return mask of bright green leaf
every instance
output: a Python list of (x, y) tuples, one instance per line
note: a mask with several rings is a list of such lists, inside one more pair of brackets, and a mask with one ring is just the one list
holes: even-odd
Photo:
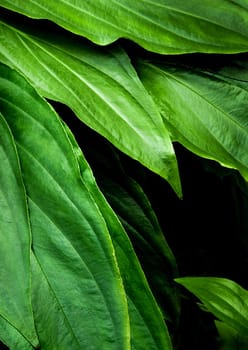
[(119, 48), (100, 49), (72, 36), (67, 36), (62, 34), (55, 36), (51, 33), (44, 34), (45, 29), (42, 28), (40, 37), (29, 34), (5, 23), (0, 21), (0, 60), (16, 69), (27, 77), (38, 90), (42, 94), (46, 97), (67, 104), (83, 122), (105, 137), (118, 148), (150, 169), (168, 180), (171, 185), (180, 197), (181, 190), (175, 154), (167, 131), (153, 101), (139, 80), (125, 52)]
[[(77, 161), (70, 143), (60, 120), (52, 109), (20, 75), (1, 64), (0, 107), (14, 137), (20, 159), (24, 182), (28, 196), (28, 203), (32, 236), (32, 248), (38, 264), (44, 276), (36, 278), (49, 284), (51, 298), (40, 298), (38, 293), (32, 297), (37, 298), (33, 304), (37, 331), (40, 338), (46, 336), (48, 343), (44, 350), (51, 350), (56, 343), (60, 344), (59, 349), (68, 349), (67, 344), (71, 344), (70, 349), (81, 349), (86, 348), (90, 350), (101, 349), (121, 349), (126, 350), (130, 348), (129, 320), (125, 293), (116, 260), (113, 246), (106, 225), (98, 208), (82, 181)], [(61, 327), (51, 326), (52, 315), (47, 316), (48, 309), (51, 313), (60, 313)], [(19, 214), (21, 205), (18, 198), (13, 198), (14, 208)], [(14, 195), (12, 183), (6, 189), (8, 196)], [(42, 301), (47, 304), (40, 308), (35, 305)], [(12, 280), (22, 278), (12, 273)], [(17, 298), (22, 299), (22, 295), (18, 288)], [(19, 261), (13, 267), (19, 272)], [(6, 299), (11, 303), (15, 302), (15, 297)], [(15, 249), (22, 249), (18, 238), (18, 243)], [(14, 225), (18, 222), (10, 218)], [(13, 259), (13, 249), (9, 256)], [(2, 172), (7, 167), (1, 166)], [(34, 284), (38, 284), (33, 276)], [(48, 288), (41, 285), (42, 290)], [(23, 318), (24, 325), (27, 320)]]
[(108, 44), (120, 38), (127, 38), (137, 43), (150, 51), (167, 54), (176, 53), (199, 52), (230, 53), (247, 51), (248, 27), (248, 1), (240, 1), (218, 0), (218, 6), (210, 0), (199, 1), (195, 0), (188, 1), (172, 0), (141, 0), (137, 1), (129, 0), (90, 0), (86, 1), (74, 0), (1, 0), (0, 4), (7, 8), (34, 18), (50, 19), (68, 30), (86, 37), (96, 43), (102, 45)]
[[(27, 214), (26, 196), (22, 180), (19, 162), (14, 141), (8, 126), (2, 115), (3, 111), (1, 106), (5, 101), (4, 93), (6, 92), (4, 83), (5, 79), (0, 75), (0, 83), (1, 87), (0, 91), (0, 169), (0, 267), (0, 281), (1, 285), (0, 292), (0, 315), (6, 322), (6, 326), (12, 334), (20, 332), (20, 337), (25, 338), (29, 345), (37, 346), (38, 341), (35, 330), (31, 305), (30, 274), (30, 229)], [(0, 334), (0, 338), (4, 339), (5, 335), (1, 332), (3, 323), (1, 320)], [(11, 324), (8, 327), (7, 323)]]
[(248, 90), (242, 87), (234, 80), (226, 82), (226, 78), (201, 70), (195, 70), (188, 68), (184, 68), (179, 65), (160, 63), (151, 64), (151, 63), (140, 61), (138, 68), (141, 78), (148, 90), (152, 95), (158, 106), (163, 117), (166, 127), (170, 130), (172, 139), (178, 141), (191, 151), (203, 157), (215, 160), (227, 167), (238, 169), (245, 179), (248, 180), (248, 125), (247, 120), (248, 98)]
[[(105, 220), (114, 244), (117, 259), (127, 296), (131, 329), (131, 346), (132, 350), (144, 350), (144, 343), (149, 350), (158, 350), (162, 349), (167, 350), (171, 349), (170, 337), (158, 306), (154, 299), (138, 260), (135, 254), (132, 246), (122, 226), (97, 186), (91, 170), (88, 165), (71, 132), (65, 125), (69, 137), (73, 146), (74, 151), (77, 156), (82, 176), (83, 181), (91, 193), (101, 212)], [(171, 253), (163, 240), (162, 250), (166, 250), (165, 254), (167, 258), (172, 259)], [(113, 159), (111, 156), (107, 159), (103, 159), (99, 152), (98, 156), (103, 162), (112, 163)], [(89, 141), (81, 135), (85, 142)], [(104, 172), (104, 165), (100, 168)], [(90, 148), (90, 142), (87, 147)]]
[(187, 277), (183, 278), (179, 278), (175, 279), (176, 282), (182, 285), (199, 298), (209, 311), (213, 313), (217, 318), (236, 330), (237, 330), (240, 335), (247, 336), (248, 328), (248, 291), (244, 289), (236, 283), (230, 280), (222, 278), (206, 277)]

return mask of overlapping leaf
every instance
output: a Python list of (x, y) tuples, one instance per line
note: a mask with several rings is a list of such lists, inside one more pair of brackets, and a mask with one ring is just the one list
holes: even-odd
[(224, 322), (229, 326), (234, 328), (241, 335), (247, 337), (248, 323), (248, 291), (244, 289), (236, 283), (228, 279), (211, 277), (187, 277), (175, 279), (177, 280), (175, 281), (182, 285), (199, 298), (206, 307), (211, 312), (220, 320)]
[[(33, 255), (31, 253), (32, 280), (32, 303), (36, 329), (38, 333), (41, 349), (80, 349), (84, 348), (91, 349), (142, 349), (144, 340), (150, 349), (171, 349), (170, 339), (161, 314), (147, 283), (132, 247), (121, 225), (95, 184), (92, 174), (70, 132), (65, 130), (55, 113), (17, 73), (1, 65), (1, 109), (13, 134), (20, 158), (24, 181), (27, 190), (32, 240)], [(115, 249), (114, 252), (109, 232), (112, 236)], [(128, 332), (131, 331), (131, 344)], [(115, 257), (115, 250), (118, 264)]]
[[(45, 101), (41, 99), (28, 83), (15, 72), (1, 65), (0, 108), (13, 134), (20, 158), (25, 186), (27, 190), (30, 221), (32, 232), (32, 247), (42, 275), (38, 288), (43, 298), (37, 292), (33, 297), (34, 313), (39, 337), (43, 349), (57, 348), (62, 349), (80, 349), (84, 348), (121, 349), (125, 350), (129, 348), (129, 321), (126, 297), (116, 261), (111, 239), (101, 214), (86, 187), (82, 182), (78, 165), (72, 149), (60, 120)], [(21, 238), (12, 236), (12, 250), (9, 254), (10, 263), (4, 260), (0, 263), (5, 269), (9, 265), (13, 271), (8, 273), (8, 281), (19, 285), (6, 299), (7, 291), (0, 305), (15, 305), (19, 299), (23, 304), (27, 299), (23, 293), (29, 290), (22, 287), (29, 276), (29, 266), (24, 266), (22, 274), (21, 266), (29, 257), (25, 251), (31, 252), (28, 237), (22, 245)], [(14, 197), (11, 204), (15, 213), (10, 217), (7, 211), (5, 222), (11, 221), (13, 228), (22, 224), (28, 226), (28, 222), (23, 220), (21, 216), (25, 202), (25, 198)], [(26, 316), (24, 304), (21, 310), (22, 321), (31, 333), (32, 329)], [(16, 191), (13, 182), (4, 184), (9, 197), (14, 195)], [(13, 249), (21, 251), (23, 258), (13, 260)], [(46, 298), (41, 292), (48, 289), (52, 297)], [(11, 174), (2, 166), (2, 171), (8, 179)], [(60, 323), (53, 324), (54, 317), (60, 319)], [(3, 236), (3, 246), (9, 241)], [(15, 321), (19, 319), (18, 314), (13, 316)], [(16, 164), (11, 159), (10, 168)], [(1, 258), (8, 257), (5, 251)], [(19, 234), (28, 232), (24, 228)], [(15, 328), (22, 330), (18, 323)], [(6, 234), (8, 229), (3, 227)], [(43, 307), (36, 308), (36, 304)]]
[(155, 214), (148, 199), (139, 184), (126, 173), (124, 165), (122, 164), (117, 152), (108, 142), (93, 133), (82, 128), (76, 131), (79, 138), (79, 143), (82, 139), (82, 146), (84, 153), (90, 164), (96, 178), (97, 183), (122, 223), (133, 245), (142, 267), (157, 301), (160, 305), (166, 319), (172, 321), (176, 325), (179, 315), (179, 302), (173, 280), (177, 275), (177, 268), (174, 256), (164, 237)]
[[(7, 345), (8, 345), (9, 349), (18, 350), (33, 350), (34, 348), (28, 339), (16, 328), (12, 325), (5, 319), (1, 317), (0, 318), (0, 334), (1, 344), (3, 343)], [(20, 308), (19, 312), (23, 311)]]
[[(164, 127), (160, 116), (151, 98), (139, 80), (125, 52), (119, 48), (102, 50), (84, 41), (78, 39), (74, 36), (67, 36), (61, 33), (57, 37), (50, 33), (43, 34), (39, 37), (18, 29), (1, 21), (0, 26), (0, 60), (18, 70), (28, 78), (45, 97), (67, 104), (81, 120), (106, 138), (122, 151), (143, 164), (169, 181), (176, 193), (181, 194), (180, 183), (174, 151), (167, 131)], [(44, 27), (39, 33), (45, 32)]]
[(68, 30), (86, 37), (96, 43), (102, 45), (108, 44), (120, 38), (127, 38), (139, 44), (148, 50), (165, 54), (195, 52), (214, 52), (227, 53), (247, 51), (248, 25), (248, 6), (247, 1), (233, 0), (235, 1), (218, 0), (218, 7), (210, 0), (200, 2), (196, 0), (186, 1), (164, 0), (141, 0), (137, 1), (129, 0), (90, 0), (86, 1), (74, 0), (28, 0), (24, 1), (14, 0), (1, 0), (0, 5), (12, 10), (34, 18), (44, 18), (55, 22)]
[(247, 153), (248, 145), (248, 126), (247, 119), (248, 97), (247, 87), (242, 86), (233, 79), (228, 80), (220, 74), (216, 74), (201, 70), (195, 71), (191, 69), (164, 63), (158, 63), (153, 64), (146, 62), (140, 61), (138, 68), (143, 82), (156, 101), (168, 129), (171, 133), (173, 139), (179, 142), (198, 155), (215, 160), (227, 167), (238, 169), (245, 179), (248, 179), (248, 157)]
[[(171, 349), (171, 344), (169, 335), (161, 313), (148, 286), (139, 262), (134, 252), (131, 244), (122, 226), (97, 186), (90, 169), (69, 129), (65, 126), (69, 137), (73, 146), (75, 154), (77, 155), (83, 181), (89, 190), (102, 213), (104, 217), (111, 236), (113, 240), (120, 272), (124, 282), (124, 287), (127, 294), (131, 331), (131, 346), (132, 350), (142, 350), (145, 342), (147, 348), (157, 350), (162, 348), (167, 350)], [(155, 233), (156, 236), (155, 241), (159, 240), (162, 244), (161, 249), (168, 260), (168, 264), (172, 270), (175, 268), (175, 263), (171, 252), (159, 235), (159, 233)], [(170, 309), (177, 310), (177, 297), (173, 295), (171, 299), (173, 303)], [(162, 288), (166, 291), (167, 296), (174, 293), (172, 287), (168, 285)], [(114, 159), (110, 156), (106, 161), (111, 163)], [(105, 167), (102, 163), (102, 172), (105, 172)], [(87, 148), (91, 148), (91, 143), (89, 143)], [(104, 159), (98, 154), (102, 160), (104, 163)]]

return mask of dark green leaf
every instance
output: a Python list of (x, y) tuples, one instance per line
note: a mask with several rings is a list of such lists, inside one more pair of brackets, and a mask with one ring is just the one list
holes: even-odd
[(78, 130), (79, 140), (82, 140), (82, 146), (85, 154), (92, 168), (98, 184), (112, 207), (122, 223), (133, 245), (148, 281), (151, 288), (163, 312), (166, 319), (173, 321), (176, 325), (179, 315), (179, 303), (173, 280), (177, 275), (177, 268), (174, 256), (164, 237), (155, 214), (148, 199), (139, 184), (126, 173), (119, 157), (117, 153), (109, 143), (90, 132), (88, 133), (82, 129)]
[[(149, 350), (171, 349), (171, 344), (169, 335), (161, 313), (147, 283), (146, 279), (126, 233), (119, 221), (102, 194), (99, 190), (91, 171), (81, 151), (76, 143), (74, 138), (69, 129), (65, 126), (78, 159), (83, 181), (89, 190), (102, 213), (105, 220), (114, 244), (117, 259), (127, 296), (131, 329), (131, 348), (134, 350), (143, 350), (145, 344)], [(173, 255), (165, 243), (157, 233), (157, 238), (162, 245), (161, 249), (166, 257), (170, 259), (170, 263), (174, 264)], [(98, 156), (103, 162), (112, 163), (113, 159), (111, 156), (107, 159), (103, 159), (99, 152)], [(100, 170), (105, 171), (105, 167), (103, 165)], [(169, 286), (166, 294), (171, 290), (171, 286)], [(173, 301), (175, 304), (176, 300), (174, 295)], [(173, 304), (172, 308), (178, 306)]]
[(221, 350), (246, 350), (248, 345), (248, 338), (246, 337), (241, 337), (238, 332), (238, 331), (228, 326), (223, 322), (219, 321), (216, 320), (215, 323), (216, 327), (217, 327), (220, 338), (219, 342), (221, 347)]

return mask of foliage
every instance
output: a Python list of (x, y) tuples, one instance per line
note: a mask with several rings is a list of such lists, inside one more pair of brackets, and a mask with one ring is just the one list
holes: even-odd
[[(248, 62), (248, 1), (221, 0), (213, 7), (212, 1), (130, 0), (92, 0), (86, 1), (66, 0), (0, 0), (0, 256), (0, 338), (3, 347), (18, 350), (43, 349), (131, 350), (214, 349), (243, 349), (247, 346), (248, 310), (248, 283), (245, 271), (248, 266), (247, 212), (248, 206), (248, 121)], [(201, 300), (200, 308), (196, 307), (196, 300)], [(210, 336), (210, 344), (203, 340)]]

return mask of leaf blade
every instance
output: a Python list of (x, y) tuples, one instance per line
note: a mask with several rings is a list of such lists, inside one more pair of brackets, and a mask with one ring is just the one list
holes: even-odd
[(110, 44), (120, 38), (127, 38), (137, 43), (150, 51), (165, 54), (179, 54), (193, 52), (234, 53), (247, 51), (247, 24), (248, 18), (247, 13), (248, 7), (246, 2), (219, 0), (218, 7), (213, 7), (211, 0), (200, 3), (196, 0), (185, 2), (170, 0), (165, 1), (159, 0), (150, 0), (135, 2), (131, 0), (111, 1), (106, 2), (103, 0), (82, 2), (78, 1), (56, 1), (34, 0), (21, 3), (17, 0), (1, 0), (2, 6), (34, 18), (46, 18), (75, 33), (86, 37), (96, 43), (102, 45)]
[[(21, 75), (1, 64), (1, 72), (3, 76), (6, 71), (5, 79), (1, 86), (1, 109), (6, 119), (14, 137), (21, 163), (24, 181), (27, 192), (32, 236), (32, 247), (36, 258), (41, 267), (49, 286), (56, 298), (56, 309), (63, 313), (65, 318), (70, 326), (69, 333), (74, 349), (80, 349), (84, 347), (91, 349), (99, 348), (108, 349), (129, 349), (129, 321), (126, 298), (111, 239), (104, 221), (88, 190), (82, 183), (77, 163), (72, 149), (60, 120), (51, 108), (26, 81)], [(63, 329), (59, 329), (60, 333), (49, 335), (50, 340), (63, 336)], [(40, 324), (38, 330), (54, 331), (54, 327), (47, 329), (46, 324)], [(45, 317), (36, 318), (36, 322), (45, 321)], [(54, 343), (50, 343), (47, 349), (51, 349)]]
[(82, 121), (105, 137), (118, 148), (167, 180), (179, 196), (181, 196), (181, 189), (175, 153), (168, 133), (164, 125), (153, 101), (144, 88), (124, 51), (118, 47), (104, 50), (66, 35), (55, 36), (51, 33), (46, 37), (40, 38), (18, 30), (2, 22), (0, 29), (2, 33), (0, 60), (18, 70), (27, 77), (43, 96), (67, 104)]
[(248, 291), (244, 289), (239, 285), (233, 281), (224, 278), (206, 277), (185, 277), (175, 279), (175, 281), (185, 287), (199, 298), (207, 308), (211, 312), (222, 321), (224, 322), (238, 331), (238, 333), (246, 337), (247, 336), (248, 320)]
[[(99, 189), (94, 178), (91, 170), (81, 151), (76, 143), (75, 139), (68, 127), (64, 125), (77, 156), (83, 180), (87, 186), (104, 217), (114, 244), (117, 259), (127, 296), (128, 306), (130, 319), (131, 335), (131, 348), (134, 350), (142, 350), (145, 342), (147, 347), (152, 350), (166, 349), (171, 350), (172, 348), (170, 337), (167, 328), (157, 304), (153, 296), (141, 267), (126, 233), (117, 217), (112, 210), (110, 206)], [(132, 274), (127, 272), (132, 270)]]
[(209, 73), (200, 69), (196, 70), (189, 69), (164, 63), (157, 63), (153, 64), (140, 62), (140, 74), (144, 83), (156, 101), (159, 107), (165, 123), (171, 134), (172, 139), (181, 143), (190, 150), (200, 156), (218, 161), (222, 165), (239, 170), (244, 178), (248, 179), (248, 159), (245, 151), (248, 146), (248, 129), (245, 114), (247, 107), (247, 91), (233, 80), (232, 82), (226, 81), (219, 75)]

